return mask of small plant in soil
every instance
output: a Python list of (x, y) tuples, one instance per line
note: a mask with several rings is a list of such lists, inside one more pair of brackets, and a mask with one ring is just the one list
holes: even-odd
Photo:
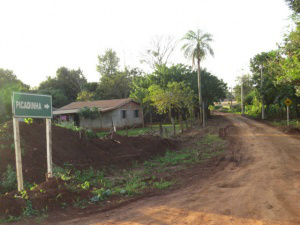
[(81, 201), (80, 197), (77, 197), (75, 201), (73, 201), (74, 205), (73, 203), (74, 207), (83, 209), (87, 207), (88, 203), (88, 200), (86, 199), (82, 199)]
[(20, 220), (21, 217), (20, 216), (16, 217), (17, 216), (12, 216), (10, 215), (9, 217), (4, 219), (0, 219), (0, 224), (4, 223), (8, 223), (13, 222)]
[(154, 182), (152, 183), (151, 187), (157, 189), (161, 190), (166, 189), (170, 187), (174, 184), (174, 181), (169, 181), (165, 180), (162, 178), (161, 177), (160, 181)]
[(17, 185), (16, 177), (16, 173), (12, 166), (9, 164), (7, 167), (6, 171), (4, 172), (2, 180), (0, 184), (1, 184), (1, 188), (3, 193), (11, 191), (16, 189)]

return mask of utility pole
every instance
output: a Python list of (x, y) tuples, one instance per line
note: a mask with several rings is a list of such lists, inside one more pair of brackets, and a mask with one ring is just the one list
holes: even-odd
[(232, 89), (233, 89), (231, 85), (231, 93), (230, 97), (231, 95), (231, 100), (230, 109), (232, 109), (232, 100), (233, 96), (232, 93)]
[(241, 82), (241, 112), (243, 116), (244, 113), (243, 99), (243, 78), (240, 79), (242, 79)]
[[(264, 96), (263, 93), (261, 99), (262, 97), (262, 120), (266, 119), (265, 118), (265, 114), (264, 103)], [(261, 64), (259, 67), (261, 71), (261, 90), (262, 92), (263, 84), (263, 67)]]

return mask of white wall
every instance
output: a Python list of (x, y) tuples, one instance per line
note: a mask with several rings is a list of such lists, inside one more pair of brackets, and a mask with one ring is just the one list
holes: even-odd
[[(123, 128), (127, 126), (141, 125), (143, 124), (143, 120), (142, 109), (138, 107), (133, 107), (125, 108), (127, 107), (124, 107), (111, 111), (103, 113), (102, 111), (101, 116), (101, 120), (100, 117), (92, 121), (89, 119), (80, 119), (80, 127), (84, 127), (88, 129), (92, 127), (94, 129), (110, 129), (112, 126), (112, 119), (113, 121), (113, 126), (117, 127), (118, 128)], [(127, 110), (127, 115), (126, 119), (122, 119), (122, 110)], [(135, 110), (138, 109), (139, 111), (139, 117), (135, 118), (134, 110)]]

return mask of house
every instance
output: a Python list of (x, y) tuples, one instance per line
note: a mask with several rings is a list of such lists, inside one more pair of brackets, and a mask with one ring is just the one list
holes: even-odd
[[(121, 128), (143, 125), (143, 112), (141, 107), (139, 103), (129, 98), (126, 99), (101, 100), (95, 101), (73, 102), (53, 112), (53, 115), (63, 120), (70, 120), (74, 121), (76, 125), (81, 127), (102, 130), (109, 129), (113, 127)], [(92, 108), (97, 107), (100, 113), (99, 117), (93, 120), (80, 117), (80, 110), (85, 107)]]

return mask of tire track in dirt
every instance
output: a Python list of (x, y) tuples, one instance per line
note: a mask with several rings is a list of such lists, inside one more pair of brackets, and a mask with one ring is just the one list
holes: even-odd
[(162, 225), (177, 224), (203, 224), (207, 225), (246, 224), (285, 224), (300, 224), (300, 148), (299, 150), (300, 140), (295, 139), (286, 134), (268, 126), (241, 116), (227, 114), (223, 114), (237, 129), (228, 130), (230, 138), (234, 138), (234, 143), (229, 150), (225, 160), (230, 161), (223, 169), (210, 177), (194, 182), (166, 195), (144, 199), (111, 211), (59, 223), (64, 225), (73, 224), (123, 224), (158, 224)]

